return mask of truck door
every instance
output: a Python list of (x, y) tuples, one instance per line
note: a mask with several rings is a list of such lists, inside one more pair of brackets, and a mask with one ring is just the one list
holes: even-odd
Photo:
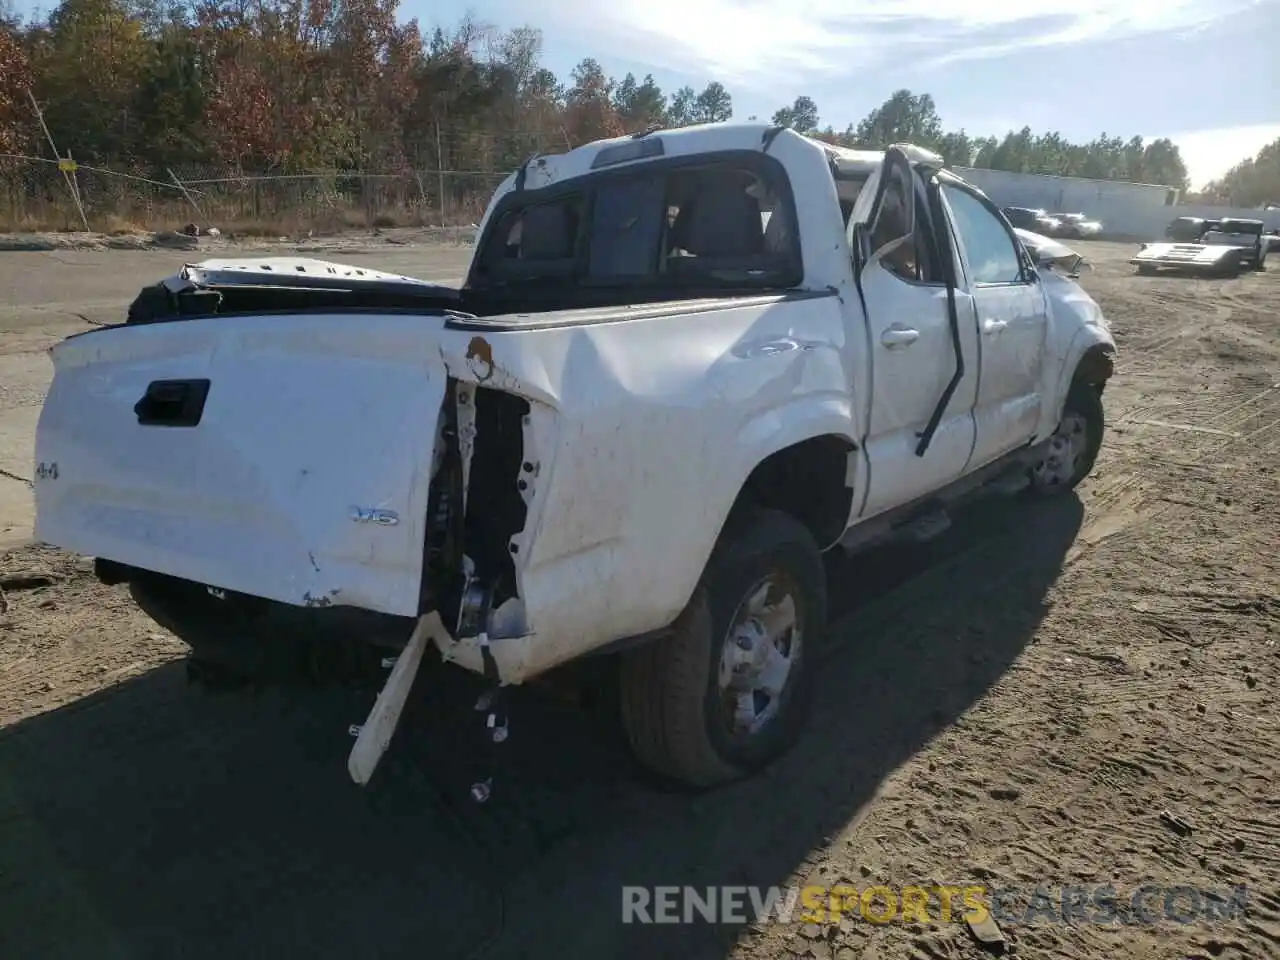
[[(972, 413), (976, 395), (974, 376), (957, 377), (957, 346), (968, 370), (976, 370), (977, 348), (972, 308), (963, 294), (948, 289), (924, 187), (902, 152), (891, 147), (880, 170), (867, 181), (850, 218), (849, 240), (866, 317), (871, 376), (869, 412), (863, 446), (869, 475), (855, 516), (866, 518), (923, 496), (959, 477), (968, 462), (976, 433)], [(953, 332), (948, 293), (961, 299), (955, 306), (967, 323)]]
[(959, 242), (963, 272), (962, 285), (975, 312), (969, 315), (980, 333), (980, 369), (974, 414), (978, 433), (969, 468), (979, 467), (1027, 443), (1033, 437), (1041, 411), (1041, 377), (1048, 327), (1048, 300), (1037, 273), (1016, 238), (988, 199), (948, 180), (940, 186)]

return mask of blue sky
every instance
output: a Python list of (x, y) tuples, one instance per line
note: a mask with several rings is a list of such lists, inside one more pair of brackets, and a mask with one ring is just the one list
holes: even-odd
[[(1171, 136), (1181, 147), (1195, 187), (1222, 172), (1280, 134), (1280, 0), (882, 0), (551, 0), (540, 5), (512, 0), (401, 0), (403, 17), (417, 17), (426, 32), (437, 23), (453, 25), (466, 13), (498, 28), (530, 25), (544, 31), (544, 63), (563, 77), (584, 57), (593, 56), (613, 75), (652, 73), (667, 92), (687, 83), (697, 88), (716, 78), (733, 94), (736, 118), (767, 117), (801, 93), (815, 98), (822, 121), (839, 129), (862, 118), (897, 87), (932, 93), (945, 124), (977, 134), (998, 134), (1027, 124), (1037, 131), (1057, 130), (1073, 140), (1087, 140), (1104, 131), (1113, 135)], [(31, 11), (33, 0), (17, 0), (18, 9)]]
[(822, 121), (838, 128), (859, 120), (897, 87), (932, 93), (946, 125), (991, 135), (1026, 125), (1086, 140), (1104, 131), (1115, 135), (1170, 136), (1180, 143), (1196, 187), (1280, 135), (1280, 0), (875, 0), (555, 0), (538, 6), (512, 0), (402, 0), (404, 13), (426, 24), (458, 17), (469, 8), (480, 20), (502, 27), (526, 24), (543, 29), (545, 63), (563, 76), (584, 56), (594, 56), (614, 75), (651, 72), (667, 92), (686, 83), (699, 88), (714, 78), (726, 84), (734, 98), (736, 118), (765, 117), (803, 93), (815, 98)]

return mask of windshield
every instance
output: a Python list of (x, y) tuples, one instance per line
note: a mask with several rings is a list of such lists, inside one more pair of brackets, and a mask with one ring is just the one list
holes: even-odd
[(1212, 230), (1216, 232), (1234, 234), (1259, 235), (1263, 232), (1263, 223), (1259, 222), (1225, 220), (1212, 226)]
[(770, 158), (752, 154), (748, 160), (690, 164), (646, 164), (584, 178), (558, 189), (554, 197), (514, 194), (505, 198), (484, 238), (471, 283), (476, 287), (554, 287), (560, 295), (576, 287), (586, 287), (777, 288), (798, 285), (802, 275), (794, 209), (784, 171)]

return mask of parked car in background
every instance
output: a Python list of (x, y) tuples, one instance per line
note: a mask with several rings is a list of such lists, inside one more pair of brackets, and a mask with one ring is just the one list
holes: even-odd
[(1135, 266), (1138, 274), (1150, 276), (1165, 271), (1186, 276), (1205, 276), (1227, 278), (1238, 277), (1249, 269), (1246, 248), (1227, 244), (1209, 244), (1198, 242), (1167, 241), (1144, 242), (1129, 262)]
[(1270, 244), (1264, 233), (1265, 224), (1261, 220), (1253, 219), (1225, 218), (1221, 220), (1209, 222), (1202, 236), (1202, 242), (1207, 245), (1240, 247), (1244, 250), (1243, 259), (1244, 265), (1255, 270), (1264, 270)]
[[(1166, 230), (1166, 234), (1180, 237), (1169, 241), (1145, 243), (1130, 261), (1140, 274), (1150, 275), (1166, 268), (1184, 274), (1195, 274), (1235, 278), (1248, 270), (1264, 270), (1270, 243), (1264, 233), (1264, 222), (1254, 219), (1240, 219), (1204, 220), (1200, 218), (1177, 218)], [(1194, 236), (1188, 236), (1194, 227), (1198, 231)]]
[(1049, 216), (1059, 221), (1061, 225), (1056, 235), (1062, 237), (1080, 239), (1095, 237), (1102, 232), (1103, 226), (1101, 222), (1089, 218), (1085, 213), (1054, 213)]
[(1028, 208), (1015, 206), (1003, 207), (1001, 212), (1013, 227), (1028, 230), (1043, 235), (1052, 236), (1062, 229), (1062, 221), (1050, 215), (1043, 209)]

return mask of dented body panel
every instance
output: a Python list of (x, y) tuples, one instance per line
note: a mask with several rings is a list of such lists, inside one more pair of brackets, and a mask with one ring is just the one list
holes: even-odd
[[(495, 657), (509, 659), (508, 676), (537, 672), (616, 639), (666, 627), (686, 604), (744, 478), (770, 453), (811, 436), (829, 434), (853, 438), (856, 428), (842, 358), (845, 350), (843, 312), (836, 296), (760, 298), (730, 309), (690, 310), (653, 319), (446, 338), (445, 363), (486, 385), (533, 399), (529, 514), (526, 528), (513, 538), (517, 576), (529, 632), (538, 638), (522, 652), (496, 643)], [(466, 360), (479, 341), (492, 366)]]
[[(816, 434), (856, 435), (846, 385), (843, 313), (835, 295), (756, 297), (740, 303), (657, 305), (638, 312), (647, 319), (615, 319), (617, 311), (566, 311), (538, 329), (485, 333), (449, 328), (442, 318), (377, 314), (219, 319), (117, 328), (66, 341), (54, 348), (55, 380), (38, 429), (37, 461), (59, 463), (58, 480), (39, 484), (38, 539), (215, 587), (296, 605), (352, 605), (400, 616), (416, 615), (437, 422), (447, 377), (530, 400), (522, 474), (497, 480), (524, 486), (528, 520), (510, 539), (521, 604), (495, 618), (493, 637), (530, 640), (496, 647), (505, 675), (515, 681), (617, 638), (666, 626), (685, 604), (744, 476), (774, 450)], [(132, 409), (150, 382), (160, 378), (209, 378), (213, 384), (197, 431), (140, 426)], [(451, 651), (464, 664), (479, 657), (464, 646)]]

